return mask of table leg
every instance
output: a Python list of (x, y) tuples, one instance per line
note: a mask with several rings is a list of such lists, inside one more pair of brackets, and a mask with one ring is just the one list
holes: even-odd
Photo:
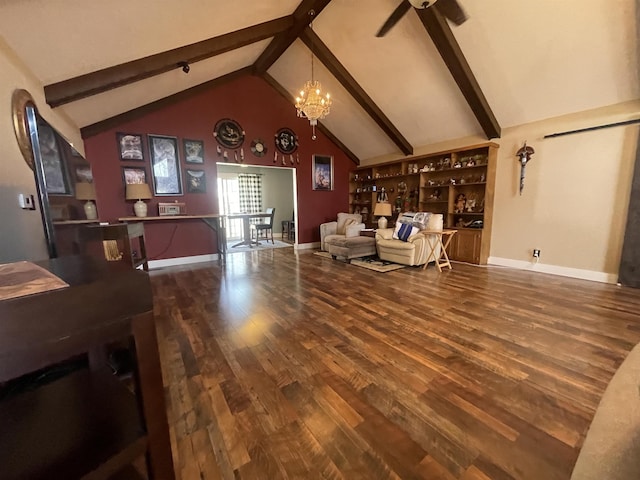
[(226, 231), (223, 217), (214, 217), (212, 218), (204, 218), (202, 219), (209, 228), (216, 232), (216, 242), (219, 256), (223, 264), (226, 262)]
[(170, 439), (161, 368), (154, 317), (152, 311), (132, 317), (132, 327), (135, 343), (137, 369), (136, 376), (142, 402), (142, 409), (148, 435), (148, 446), (147, 465), (149, 469), (149, 478), (158, 479), (174, 480), (175, 476), (171, 450)]
[(444, 258), (445, 262), (442, 262), (441, 266), (446, 266), (450, 269), (452, 269), (451, 263), (447, 253), (447, 249), (455, 232), (453, 233), (449, 233), (447, 234), (447, 238), (445, 242), (442, 246), (441, 254), (441, 258)]
[(430, 251), (426, 261), (423, 267), (423, 270), (426, 269), (430, 260), (433, 259), (436, 265), (439, 269), (438, 265), (439, 261), (435, 254), (435, 250), (438, 244), (439, 237), (441, 236), (436, 233), (426, 235), (427, 243), (430, 249)]

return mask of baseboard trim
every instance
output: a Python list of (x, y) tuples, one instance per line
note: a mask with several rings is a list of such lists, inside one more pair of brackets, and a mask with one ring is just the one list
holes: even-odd
[(152, 260), (148, 262), (149, 266), (149, 269), (163, 268), (167, 267), (206, 262), (217, 260), (219, 258), (218, 254), (203, 254), (205, 255), (190, 256), (156, 260)]
[(608, 273), (553, 265), (516, 260), (498, 257), (489, 257), (487, 264), (514, 268), (518, 269), (550, 274), (605, 283), (612, 284), (617, 284), (617, 275)]
[(299, 244), (295, 244), (294, 247), (295, 250), (304, 250), (320, 248), (321, 243), (319, 242), (310, 242), (312, 243)]

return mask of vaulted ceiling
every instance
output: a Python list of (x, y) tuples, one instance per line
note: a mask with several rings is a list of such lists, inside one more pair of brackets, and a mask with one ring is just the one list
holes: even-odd
[[(638, 75), (638, 9), (636, 0), (460, 0), (470, 18), (461, 26), (451, 26), (434, 9), (410, 10), (384, 38), (374, 36), (401, 0), (287, 0), (260, 2), (253, 0), (220, 1), (216, 0), (112, 0), (108, 2), (88, 2), (81, 0), (0, 0), (0, 35), (45, 87), (47, 102), (70, 117), (87, 136), (160, 105), (244, 74), (260, 75), (290, 99), (310, 76), (310, 46), (317, 56), (315, 76), (332, 95), (334, 104), (322, 126), (356, 159), (371, 159), (387, 155), (408, 155), (421, 146), (466, 136), (498, 137), (502, 128), (640, 98)], [(316, 12), (312, 30), (308, 25), (310, 8)], [(177, 65), (186, 61), (191, 66), (188, 75)]]

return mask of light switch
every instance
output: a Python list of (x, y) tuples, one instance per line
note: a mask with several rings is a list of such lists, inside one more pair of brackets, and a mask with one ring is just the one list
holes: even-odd
[(19, 194), (18, 197), (19, 202), (19, 206), (23, 209), (31, 210), (35, 210), (34, 196), (33, 195), (25, 194)]

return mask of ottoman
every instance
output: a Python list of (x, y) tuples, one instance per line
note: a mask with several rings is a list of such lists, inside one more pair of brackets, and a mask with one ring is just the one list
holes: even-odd
[(373, 255), (377, 254), (376, 247), (376, 243), (375, 238), (364, 236), (356, 236), (350, 237), (332, 238), (326, 241), (326, 245), (327, 250), (335, 260), (336, 256), (345, 257), (348, 264), (352, 258), (356, 258)]

